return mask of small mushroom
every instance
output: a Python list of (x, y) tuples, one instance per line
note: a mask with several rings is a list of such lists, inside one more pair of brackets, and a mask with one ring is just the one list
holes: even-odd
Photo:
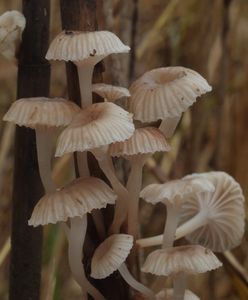
[(150, 300), (155, 300), (155, 296), (153, 292), (142, 284), (135, 280), (129, 271), (125, 264), (125, 261), (128, 256), (133, 245), (133, 238), (131, 235), (123, 234), (114, 234), (109, 237), (96, 249), (94, 254), (92, 258), (91, 269), (91, 277), (98, 279), (106, 278), (107, 277), (117, 270), (119, 271), (123, 278), (130, 286), (144, 295)]
[[(173, 297), (173, 289), (164, 289), (160, 291), (160, 292), (156, 294), (156, 300), (174, 300)], [(187, 289), (188, 290), (185, 290), (184, 296), (183, 300), (200, 300), (200, 298), (192, 292), (191, 291)]]
[(105, 99), (105, 101), (113, 102), (124, 97), (130, 97), (130, 93), (129, 90), (123, 87), (115, 86), (102, 83), (92, 84), (92, 91), (100, 96)]

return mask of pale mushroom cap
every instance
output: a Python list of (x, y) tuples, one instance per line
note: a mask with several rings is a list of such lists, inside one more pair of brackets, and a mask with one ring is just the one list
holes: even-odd
[(161, 275), (166, 276), (175, 275), (179, 273), (184, 272), (190, 274), (195, 274), (202, 273), (213, 270), (223, 265), (214, 254), (211, 250), (205, 248), (199, 245), (190, 245), (188, 246), (171, 247), (154, 251), (150, 254), (148, 256), (142, 268), (143, 272), (151, 273), (157, 275)]
[[(173, 289), (164, 289), (160, 291), (160, 292), (156, 294), (156, 300), (173, 300)], [(200, 298), (192, 292), (189, 290), (187, 290), (185, 291), (184, 300), (200, 300)]]
[(125, 261), (128, 256), (133, 245), (133, 236), (125, 234), (114, 234), (109, 237), (96, 249), (94, 254), (92, 258), (91, 267), (91, 277), (98, 279), (106, 278), (108, 276), (118, 269)]
[(91, 105), (82, 111), (74, 118), (72, 122), (61, 134), (58, 141), (58, 145), (56, 151), (56, 156), (61, 156), (66, 153), (77, 151), (84, 151), (89, 150), (110, 144), (117, 141), (121, 141), (129, 138), (134, 133), (134, 127), (132, 119), (132, 115), (120, 107), (112, 103), (107, 102), (103, 103), (99, 103)]
[(97, 62), (110, 54), (119, 53), (124, 53), (129, 52), (130, 48), (122, 43), (118, 37), (114, 33), (107, 31), (84, 32), (76, 31), (64, 31), (57, 35), (51, 44), (46, 55), (46, 59), (51, 60), (56, 60), (71, 61), (76, 62), (83, 61), (91, 63), (98, 63)]
[(165, 68), (159, 68), (147, 72), (132, 84), (130, 88), (131, 95), (130, 102), (130, 110), (134, 115), (134, 119), (144, 122), (152, 122), (160, 119), (163, 120), (167, 118), (178, 117), (185, 111), (195, 102), (197, 97), (211, 91), (211, 88), (205, 79), (198, 73), (190, 69), (182, 67), (167, 67)]
[(101, 180), (93, 177), (88, 178), (80, 178), (75, 180), (71, 183), (63, 188), (53, 193), (47, 194), (41, 198), (35, 207), (29, 221), (29, 225), (36, 226), (49, 224), (50, 223), (54, 224), (58, 222), (65, 222), (68, 218), (81, 217), (87, 213), (90, 213), (94, 209), (98, 209), (105, 208), (107, 204), (115, 204), (116, 196), (110, 187)]
[(234, 248), (240, 244), (244, 233), (245, 223), (244, 197), (240, 185), (229, 175), (223, 172), (210, 172), (202, 174), (215, 185), (215, 192), (206, 192), (201, 194), (197, 194), (189, 198), (184, 204), (182, 208), (181, 222), (183, 223), (191, 218), (195, 215), (201, 212), (206, 220), (206, 224), (185, 237), (192, 243), (197, 243), (209, 248), (214, 251), (219, 252)]
[(111, 144), (109, 149), (110, 155), (115, 156), (129, 156), (141, 154), (150, 154), (161, 151), (169, 151), (171, 149), (164, 136), (157, 128), (149, 127), (139, 128), (134, 131), (134, 133), (128, 140)]
[(37, 97), (35, 98), (26, 98), (20, 99), (16, 101), (12, 104), (10, 108), (3, 118), (4, 121), (12, 122), (20, 126), (25, 126), (31, 128), (37, 128), (41, 126), (52, 127), (65, 126), (69, 124), (72, 120), (73, 116), (78, 113), (81, 109), (77, 105), (70, 101), (60, 98), (53, 98)]
[(24, 18), (23, 14), (17, 11), (8, 11), (6, 12), (0, 16), (0, 53), (4, 56), (9, 59), (13, 59), (15, 57), (15, 53), (20, 42), (22, 37), (22, 33), (25, 27), (26, 23), (25, 16)]
[(119, 99), (123, 97), (130, 97), (130, 93), (129, 90), (123, 87), (115, 86), (102, 83), (92, 84), (92, 91), (99, 95), (100, 96), (110, 102), (114, 102)]
[(212, 192), (214, 191), (214, 187), (212, 183), (208, 179), (204, 177), (191, 178), (187, 176), (183, 178), (178, 180), (172, 180), (167, 182), (163, 184), (151, 184), (146, 187), (141, 191), (140, 196), (142, 198), (149, 203), (155, 204), (159, 202), (163, 202), (164, 204), (169, 203), (173, 204), (176, 200), (178, 204), (183, 204), (187, 200), (189, 196), (207, 191)]

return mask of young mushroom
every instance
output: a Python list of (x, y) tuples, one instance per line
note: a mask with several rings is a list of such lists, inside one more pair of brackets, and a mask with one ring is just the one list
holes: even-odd
[(160, 276), (173, 276), (174, 287), (173, 300), (183, 300), (184, 298), (186, 287), (186, 280), (187, 274), (197, 274), (202, 273), (213, 270), (223, 265), (214, 254), (210, 250), (203, 247), (199, 245), (190, 245), (188, 246), (170, 247), (163, 249), (154, 251), (149, 254), (141, 270), (144, 272), (152, 273), (152, 274)]
[(129, 90), (123, 87), (115, 86), (102, 83), (97, 83), (92, 85), (92, 91), (102, 97), (106, 101), (113, 102), (124, 97), (130, 97), (130, 93)]
[[(173, 289), (164, 289), (162, 290), (156, 294), (156, 300), (174, 300), (173, 297)], [(185, 290), (184, 296), (183, 300), (200, 300), (200, 298), (192, 292), (189, 290)]]
[(134, 289), (145, 295), (147, 299), (151, 300), (155, 300), (155, 294), (149, 289), (142, 284), (137, 281), (133, 277), (130, 273), (125, 263), (126, 259), (128, 256), (133, 245), (133, 238), (131, 235), (123, 234), (114, 234), (109, 237), (96, 249), (92, 258), (91, 269), (91, 277), (98, 279), (102, 279), (107, 277), (113, 273), (114, 271), (118, 270), (125, 281)]
[[(115, 204), (116, 196), (110, 188), (102, 180), (92, 177), (88, 178), (80, 178), (75, 180), (63, 188), (52, 193), (50, 193), (41, 198), (35, 207), (31, 217), (29, 221), (29, 225), (34, 226), (45, 225), (50, 223), (54, 224), (58, 222), (63, 222), (64, 228), (68, 239), (69, 247), (68, 253), (69, 257), (69, 264), (74, 278), (82, 288), (82, 289), (86, 291), (96, 300), (104, 300), (104, 298), (86, 278), (82, 261), (83, 245), (87, 227), (87, 213), (91, 213), (95, 209), (105, 208), (109, 204)], [(70, 222), (70, 226), (69, 228), (65, 222)]]
[(45, 189), (46, 193), (55, 191), (56, 187), (52, 179), (51, 165), (51, 161), (54, 143), (53, 144), (55, 129), (60, 126), (65, 126), (69, 124), (74, 116), (80, 111), (80, 108), (72, 102), (61, 98), (55, 98), (36, 97), (32, 98), (26, 98), (20, 99), (14, 102), (6, 114), (4, 115), (3, 120), (15, 123), (19, 126), (24, 126), (35, 130), (38, 161), (41, 180)]
[(195, 102), (197, 97), (211, 91), (211, 87), (203, 77), (199, 73), (187, 68), (178, 66), (176, 67), (168, 67), (155, 69), (147, 72), (143, 75), (131, 85), (130, 90), (131, 95), (130, 102), (130, 110), (134, 115), (134, 119), (143, 122), (153, 122), (160, 119), (162, 122), (159, 128), (167, 138), (171, 137), (183, 113)]
[[(195, 194), (188, 198), (182, 207), (180, 219), (181, 225), (177, 228), (176, 235), (176, 239), (178, 239), (185, 236), (190, 242), (200, 244), (211, 249), (212, 251), (221, 252), (231, 249), (239, 245), (243, 236), (245, 224), (244, 197), (239, 184), (229, 175), (223, 172), (211, 172), (206, 173), (191, 175), (191, 177), (204, 177), (208, 180), (211, 181), (215, 188), (214, 192), (205, 191), (205, 193)], [(137, 243), (140, 247), (147, 247), (162, 244), (163, 239), (163, 235), (159, 235), (151, 238), (138, 240)]]
[(109, 151), (112, 156), (123, 156), (128, 159), (131, 163), (131, 171), (129, 175), (127, 184), (127, 188), (130, 194), (130, 200), (128, 204), (128, 233), (137, 238), (138, 232), (138, 220), (139, 198), (139, 194), (141, 189), (142, 183), (142, 170), (145, 163), (148, 157), (154, 153), (160, 151), (170, 151), (170, 147), (167, 142), (163, 134), (156, 128), (150, 127), (140, 128), (136, 129), (133, 135), (128, 140), (111, 144)]
[(164, 248), (172, 246), (174, 241), (176, 230), (178, 223), (182, 206), (191, 195), (199, 194), (205, 191), (212, 192), (214, 191), (214, 185), (204, 177), (196, 178), (185, 177), (180, 180), (176, 180), (170, 181), (164, 184), (153, 184), (149, 185), (141, 191), (140, 196), (146, 201), (150, 203), (155, 204), (161, 202), (166, 205), (167, 212), (166, 223), (164, 229), (163, 239), (162, 246)]
[(0, 53), (6, 58), (10, 60), (15, 60), (17, 52), (18, 52), (20, 43), (22, 38), (22, 34), (25, 28), (26, 22), (26, 20), (23, 14), (17, 11), (13, 10), (14, 11), (8, 11), (1, 15), (0, 18)]

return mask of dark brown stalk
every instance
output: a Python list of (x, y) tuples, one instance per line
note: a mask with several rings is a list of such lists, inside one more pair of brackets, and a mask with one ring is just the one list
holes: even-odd
[[(10, 265), (10, 273), (9, 300), (35, 300), (39, 299), (40, 295), (41, 260), (42, 242), (42, 228), (34, 229), (27, 224), (35, 205), (42, 195), (43, 191), (39, 175), (36, 150), (35, 134), (33, 130), (22, 127), (17, 127), (15, 139), (15, 157), (14, 176), (13, 199), (12, 229), (11, 242), (12, 243)], [(44, 58), (48, 47), (49, 31), (49, 19), (50, 5), (49, 0), (23, 0), (23, 12), (26, 18), (27, 22), (26, 28), (23, 35), (23, 40), (19, 54), (18, 79), (17, 98), (40, 96), (48, 96), (49, 92), (50, 72), (50, 67), (48, 62)]]
[[(67, 30), (93, 31), (97, 30), (97, 0), (60, 0), (62, 23), (62, 29)], [(102, 293), (108, 300), (124, 300), (128, 299), (128, 290), (127, 286), (123, 281), (117, 271), (114, 275), (104, 280), (93, 281), (91, 277), (89, 279)], [(80, 104), (80, 94), (77, 70), (73, 63), (67, 63), (66, 67), (67, 73), (68, 95), (70, 100)], [(86, 267), (86, 273), (89, 278), (90, 268), (90, 260), (95, 248), (99, 242), (97, 236), (91, 221), (88, 227), (89, 228), (84, 247), (84, 263)], [(102, 173), (99, 168), (94, 158), (89, 154), (89, 168), (92, 175), (102, 177)], [(100, 82), (102, 78), (101, 74), (103, 70), (102, 64), (98, 64), (95, 68), (93, 82)], [(95, 98), (92, 102), (97, 102), (100, 100)]]

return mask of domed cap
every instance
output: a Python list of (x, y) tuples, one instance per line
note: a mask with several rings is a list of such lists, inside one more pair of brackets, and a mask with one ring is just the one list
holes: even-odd
[(222, 264), (214, 254), (211, 250), (205, 248), (199, 245), (191, 245), (189, 246), (171, 247), (159, 250), (154, 251), (150, 254), (148, 256), (142, 268), (142, 272), (148, 272), (153, 274), (158, 275), (168, 276), (177, 274), (181, 272), (192, 274), (202, 273), (213, 270), (220, 267)]
[(76, 31), (63, 31), (53, 40), (50, 46), (46, 55), (46, 59), (51, 60), (55, 60), (72, 61), (76, 63), (82, 61), (86, 63), (96, 63), (102, 59), (110, 54), (117, 53), (124, 53), (129, 52), (130, 48), (122, 43), (118, 37), (114, 33), (107, 31), (84, 32)]
[(128, 256), (133, 245), (133, 238), (131, 235), (123, 234), (114, 234), (109, 237), (96, 249), (92, 259), (91, 266), (91, 277), (96, 279), (100, 279), (104, 278), (108, 276), (118, 269), (125, 261)]
[(203, 177), (192, 178), (187, 176), (181, 179), (169, 181), (163, 184), (151, 184), (146, 187), (141, 191), (140, 196), (142, 198), (149, 203), (155, 204), (162, 201), (165, 205), (169, 201), (172, 205), (176, 200), (181, 204), (187, 200), (190, 195), (201, 193), (205, 191), (212, 192), (214, 191), (214, 185), (207, 178)]
[[(164, 289), (160, 291), (160, 292), (156, 294), (156, 300), (173, 300), (173, 289)], [(184, 300), (200, 300), (200, 298), (192, 292), (190, 290), (186, 290), (184, 296)]]
[(53, 98), (37, 97), (35, 98), (26, 98), (20, 99), (16, 101), (12, 104), (10, 108), (3, 118), (4, 121), (12, 122), (20, 126), (25, 126), (31, 128), (37, 128), (41, 126), (52, 127), (64, 126), (68, 125), (71, 121), (74, 115), (78, 113), (81, 109), (77, 105), (70, 101), (60, 98)]
[(197, 97), (211, 91), (211, 88), (205, 79), (198, 73), (190, 69), (182, 67), (167, 67), (165, 68), (159, 68), (147, 72), (132, 84), (130, 88), (131, 95), (130, 102), (130, 110), (134, 115), (134, 119), (144, 122), (152, 122), (161, 119), (163, 120), (167, 118), (178, 117), (190, 106), (195, 102)]
[(14, 11), (8, 11), (1, 15), (0, 18), (0, 53), (4, 56), (9, 59), (13, 59), (15, 56), (17, 46), (18, 47), (22, 37), (22, 33), (25, 27), (26, 23), (26, 22), (25, 18), (23, 14), (17, 11), (13, 10)]
[(128, 156), (140, 154), (146, 154), (150, 153), (151, 154), (155, 152), (162, 151), (170, 151), (170, 147), (167, 142), (164, 136), (157, 128), (149, 127), (139, 128), (135, 130), (133, 135), (128, 140), (111, 144), (109, 151), (112, 156), (124, 156), (122, 155)]
[(202, 175), (214, 184), (215, 188), (215, 192), (207, 192), (189, 197), (182, 207), (181, 221), (183, 223), (190, 219), (200, 212), (206, 221), (206, 224), (185, 237), (190, 241), (190, 242), (200, 244), (214, 251), (219, 252), (234, 248), (240, 244), (244, 233), (245, 222), (244, 221), (245, 217), (244, 204), (244, 196), (239, 184), (229, 175), (223, 172), (209, 172)]
[(92, 84), (92, 91), (99, 95), (100, 96), (110, 102), (114, 102), (119, 99), (123, 97), (130, 97), (130, 93), (129, 90), (123, 87), (115, 86), (102, 83)]
[(69, 218), (78, 217), (82, 217), (84, 214), (89, 213), (94, 209), (98, 209), (105, 208), (107, 204), (115, 204), (116, 196), (109, 186), (99, 179), (92, 177), (87, 178), (80, 178), (75, 180), (63, 188), (53, 193), (47, 194), (41, 198), (35, 207), (28, 224), (35, 227), (41, 225), (45, 225), (50, 223), (65, 222)]
[(112, 103), (106, 102), (104, 103), (100, 103), (94, 104), (81, 111), (73, 120), (71, 124), (63, 131), (59, 138), (56, 152), (56, 156), (61, 156), (66, 153), (77, 151), (81, 151), (81, 152), (104, 146), (117, 141), (121, 141), (129, 138), (134, 133), (134, 127), (132, 119), (132, 115), (120, 107)]

